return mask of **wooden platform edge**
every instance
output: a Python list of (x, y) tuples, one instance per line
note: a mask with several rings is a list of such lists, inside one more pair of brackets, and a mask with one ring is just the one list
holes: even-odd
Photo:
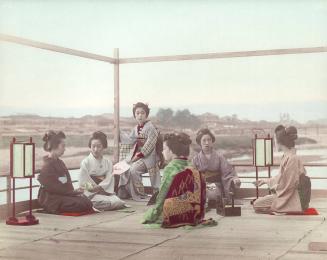
[[(256, 195), (256, 190), (253, 188), (242, 188), (237, 191), (235, 198), (239, 199), (251, 197), (255, 197)], [(28, 210), (29, 209), (29, 205), (28, 201), (22, 201), (16, 203), (16, 214), (18, 214)], [(9, 210), (7, 205), (5, 203), (4, 205), (0, 205), (0, 220), (4, 220), (5, 219), (9, 216), (11, 215), (11, 207)], [(327, 198), (327, 190), (312, 190), (312, 198)], [(33, 209), (37, 209), (41, 207), (40, 206), (36, 198), (32, 201), (32, 205)], [(259, 196), (264, 196), (268, 194), (268, 191), (265, 189), (259, 189)], [(152, 190), (150, 189), (146, 189), (145, 188), (146, 192), (150, 192)]]

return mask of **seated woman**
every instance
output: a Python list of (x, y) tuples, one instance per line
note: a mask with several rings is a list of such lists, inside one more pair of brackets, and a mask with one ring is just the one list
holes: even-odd
[(92, 202), (95, 209), (102, 210), (111, 210), (120, 209), (125, 207), (125, 202), (121, 200), (115, 195), (114, 190), (114, 177), (112, 174), (113, 167), (111, 161), (103, 157), (104, 150), (107, 148), (107, 136), (102, 132), (98, 131), (93, 133), (89, 141), (89, 147), (91, 151), (88, 157), (85, 158), (81, 163), (80, 171), (79, 184), (80, 188), (84, 189), (84, 195), (88, 197)]
[(205, 193), (205, 182), (201, 175), (197, 170), (193, 168), (187, 160), (190, 152), (190, 147), (191, 141), (188, 135), (182, 133), (178, 134), (172, 134), (166, 135), (164, 139), (163, 150), (164, 157), (169, 163), (164, 169), (163, 178), (158, 195), (157, 196), (155, 205), (146, 212), (144, 216), (143, 224), (158, 223), (165, 227), (176, 227), (184, 225), (195, 225), (202, 222), (204, 215)]
[(129, 143), (134, 145), (134, 148), (126, 159), (127, 162), (131, 164), (130, 170), (120, 175), (118, 190), (118, 196), (121, 198), (126, 199), (130, 197), (134, 200), (142, 200), (147, 197), (144, 192), (144, 188), (142, 182), (142, 174), (149, 172), (151, 184), (155, 192), (159, 188), (161, 179), (158, 164), (160, 156), (158, 156), (156, 147), (158, 139), (159, 132), (148, 118), (150, 110), (147, 104), (139, 102), (133, 106), (133, 114), (138, 124), (134, 128), (128, 137), (121, 134), (121, 139), (128, 139)]
[(43, 165), (38, 180), (40, 182), (41, 186), (39, 190), (38, 197), (39, 204), (49, 213), (56, 214), (67, 212), (81, 212), (92, 211), (92, 203), (88, 198), (83, 195), (83, 191), (79, 189), (74, 190), (69, 172), (63, 161), (59, 159), (64, 153), (65, 149), (65, 134), (61, 132), (50, 131), (43, 136), (44, 145), (44, 150), (50, 153), (44, 157)]
[[(215, 137), (209, 129), (205, 128), (198, 131), (196, 138), (196, 142), (201, 146), (201, 151), (193, 158), (192, 162), (196, 169), (198, 169), (204, 176), (207, 182), (211, 183), (215, 183), (217, 188), (217, 192), (218, 193), (214, 194), (215, 199), (220, 195), (223, 190), (224, 194), (224, 197), (230, 200), (230, 196), (229, 192), (234, 188), (240, 188), (241, 183), (232, 165), (230, 165), (223, 155), (219, 153), (214, 150), (213, 145), (215, 141)], [(222, 189), (220, 186), (221, 183)]]
[(297, 129), (292, 126), (286, 128), (280, 124), (275, 130), (275, 144), (277, 149), (283, 151), (284, 153), (281, 160), (280, 165), (279, 173), (275, 176), (269, 179), (258, 180), (256, 184), (258, 187), (266, 183), (273, 194), (267, 195), (256, 200), (253, 205), (255, 212), (260, 213), (281, 213), (302, 212), (303, 210), (299, 193), (298, 188), (300, 177), (302, 174), (306, 174), (305, 169), (300, 159), (296, 154), (295, 145), (295, 141), (297, 138)]

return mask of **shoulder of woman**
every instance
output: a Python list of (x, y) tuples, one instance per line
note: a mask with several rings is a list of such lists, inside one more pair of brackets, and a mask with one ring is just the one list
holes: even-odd
[(213, 150), (212, 155), (213, 155), (219, 158), (220, 159), (226, 159), (223, 153), (220, 151)]
[(298, 155), (294, 154), (289, 154), (286, 159), (284, 163), (286, 165), (298, 165), (301, 161), (300, 157)]
[(46, 174), (50, 172), (53, 172), (55, 169), (55, 167), (58, 162), (48, 157), (44, 157), (43, 164), (41, 168), (41, 172), (42, 174)]
[(43, 166), (47, 167), (48, 166), (55, 165), (57, 162), (58, 161), (48, 156), (44, 156), (43, 159)]
[(80, 167), (87, 167), (89, 163), (89, 156), (85, 157), (82, 161), (81, 160)]
[(177, 168), (174, 164), (170, 163), (164, 168), (164, 174), (167, 173), (169, 173), (177, 170)]
[(201, 152), (199, 152), (195, 154), (191, 160), (192, 163), (196, 163), (200, 160)]
[(148, 129), (152, 129), (156, 130), (156, 128), (152, 122), (151, 121), (147, 121), (144, 126), (144, 127)]

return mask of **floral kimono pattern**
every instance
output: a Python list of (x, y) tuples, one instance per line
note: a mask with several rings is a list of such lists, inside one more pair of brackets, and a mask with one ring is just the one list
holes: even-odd
[(195, 225), (201, 222), (204, 216), (205, 194), (205, 184), (204, 180), (199, 172), (190, 166), (189, 162), (184, 159), (174, 159), (165, 167), (162, 181), (155, 205), (145, 213), (143, 221), (144, 224), (151, 223), (160, 223), (164, 227), (176, 227), (184, 225)]

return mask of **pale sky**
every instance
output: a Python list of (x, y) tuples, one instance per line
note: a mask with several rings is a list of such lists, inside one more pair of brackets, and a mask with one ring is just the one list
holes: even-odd
[[(269, 49), (327, 46), (327, 1), (261, 1), (95, 1), (10, 1), (0, 0), (0, 33), (13, 35), (104, 55), (112, 56), (113, 48), (119, 47), (121, 57), (128, 57)], [(240, 118), (278, 120), (280, 112), (289, 112), (293, 118), (302, 122), (327, 117), (327, 53), (308, 54), (174, 62), (121, 65), (121, 97), (122, 115), (129, 115), (132, 104), (138, 101), (148, 102), (155, 110), (159, 107), (188, 108), (195, 113), (212, 112), (221, 115), (238, 114)], [(56, 116), (81, 116), (85, 114), (99, 114), (113, 111), (113, 67), (109, 64), (8, 43), (0, 42), (0, 115), (19, 113), (33, 113)]]

